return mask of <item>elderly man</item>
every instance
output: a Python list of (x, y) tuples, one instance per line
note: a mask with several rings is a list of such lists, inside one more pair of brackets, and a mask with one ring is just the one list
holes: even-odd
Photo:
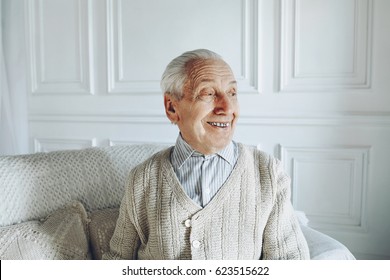
[(166, 114), (170, 121), (178, 126), (180, 132), (175, 146), (160, 152), (132, 170), (129, 179), (115, 231), (110, 244), (110, 252), (103, 257), (116, 259), (309, 259), (308, 248), (294, 214), (290, 199), (290, 180), (282, 170), (280, 162), (262, 152), (235, 142), (232, 139), (239, 114), (239, 106), (237, 98), (237, 82), (228, 64), (217, 54), (208, 50), (201, 49), (187, 52), (176, 58), (168, 65), (162, 77), (161, 85), (164, 93), (164, 102)]

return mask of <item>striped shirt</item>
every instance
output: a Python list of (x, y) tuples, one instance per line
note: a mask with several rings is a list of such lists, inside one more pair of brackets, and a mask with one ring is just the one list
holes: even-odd
[(238, 156), (238, 151), (237, 144), (232, 141), (226, 148), (215, 154), (211, 155), (204, 155), (196, 151), (179, 135), (177, 139), (176, 144), (172, 151), (170, 159), (175, 173), (186, 193), (194, 202), (203, 207), (207, 205), (227, 179), (236, 164)]

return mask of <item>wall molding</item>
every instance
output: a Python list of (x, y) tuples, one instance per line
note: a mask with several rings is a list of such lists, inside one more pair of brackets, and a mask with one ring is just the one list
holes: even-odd
[(128, 94), (143, 92), (143, 93), (160, 92), (159, 85), (159, 81), (141, 81), (125, 80), (123, 77), (123, 65), (122, 61), (123, 52), (122, 43), (123, 33), (122, 35), (121, 21), (122, 21), (120, 12), (122, 4), (122, 0), (107, 0), (106, 4), (107, 30), (107, 44), (108, 88), (108, 93), (113, 94), (117, 93)]
[(174, 143), (163, 142), (151, 141), (145, 142), (141, 141), (137, 141), (122, 139), (108, 139), (108, 146), (128, 145), (134, 145), (149, 144), (168, 147), (174, 145)]
[(258, 116), (240, 117), (239, 122), (240, 125), (260, 125), (283, 126), (297, 126), (295, 125), (304, 126), (358, 126), (362, 127), (366, 126), (381, 127), (386, 127), (390, 126), (390, 114), (367, 113), (361, 114), (320, 115), (304, 116), (271, 116), (273, 115)]
[(299, 51), (300, 32), (297, 26), (300, 20), (299, 7), (301, 4), (301, 0), (281, 0), (280, 15), (279, 14), (280, 28), (279, 77), (279, 91), (284, 93), (303, 92), (315, 92), (346, 91), (367, 90), (371, 88), (372, 39), (373, 4), (373, 0), (354, 0), (354, 27), (353, 66), (353, 71), (349, 73), (305, 73), (300, 70), (299, 63), (300, 62)]
[(89, 139), (83, 139), (61, 138), (34, 138), (32, 142), (33, 142), (33, 150), (35, 153), (40, 152), (48, 152), (58, 150), (81, 149), (92, 147), (97, 147), (97, 142), (95, 138)]
[(40, 0), (25, 1), (27, 18), (26, 24), (27, 36), (26, 34), (29, 53), (30, 65), (30, 74), (29, 78), (31, 93), (35, 95), (47, 95), (70, 94), (82, 95), (94, 93), (93, 81), (94, 77), (93, 73), (94, 65), (93, 67), (92, 35), (92, 0), (73, 0), (76, 4), (76, 11), (78, 22), (78, 27), (75, 35), (77, 43), (77, 56), (79, 77), (73, 80), (61, 79), (48, 79), (46, 76), (46, 70), (45, 68), (47, 63), (44, 56), (45, 50), (44, 41), (45, 35), (44, 31), (43, 8), (44, 2)]
[(242, 32), (243, 36), (242, 41), (242, 71), (241, 75), (237, 77), (237, 79), (240, 85), (240, 90), (243, 94), (247, 93), (258, 94), (260, 89), (259, 64), (259, 25), (260, 5), (257, 0), (241, 0), (242, 6)]
[[(318, 147), (298, 147), (284, 146), (280, 145), (280, 153), (281, 159), (284, 165), (284, 170), (289, 173), (292, 180), (292, 198), (294, 206), (305, 212), (309, 219), (312, 226), (318, 229), (331, 230), (348, 230), (360, 232), (367, 232), (366, 203), (367, 198), (369, 165), (369, 156), (370, 146), (340, 146)], [(343, 191), (340, 188), (340, 194), (332, 194), (338, 196), (343, 192), (346, 200), (338, 205), (326, 206), (327, 210), (319, 208), (315, 210), (310, 210), (310, 204), (305, 201), (304, 196), (300, 194), (302, 190), (306, 186), (298, 184), (308, 180), (306, 177), (302, 182), (301, 177), (306, 175), (300, 170), (301, 166), (310, 166), (315, 168), (329, 166), (335, 170), (342, 169), (349, 170), (348, 174), (342, 173), (346, 177), (342, 178), (348, 181), (347, 185), (343, 185)], [(320, 192), (324, 191), (331, 195), (327, 189), (319, 189), (322, 182), (317, 182), (319, 187), (315, 187), (316, 179), (311, 178), (310, 188), (312, 192)], [(324, 176), (328, 174), (321, 168), (320, 169)], [(301, 207), (309, 207), (308, 209), (301, 209)], [(328, 177), (331, 182), (334, 178)], [(342, 210), (345, 206), (347, 209)]]
[[(390, 114), (386, 113), (382, 114), (374, 113), (370, 114), (366, 113), (364, 114), (349, 114), (326, 116), (327, 115), (321, 116), (275, 116), (271, 115), (257, 116), (241, 116), (237, 125), (252, 126), (252, 125), (265, 126), (269, 125), (272, 126), (358, 126), (363, 127), (367, 126), (371, 127), (390, 128)], [(99, 123), (115, 123), (164, 124), (168, 124), (169, 122), (165, 115), (144, 115), (122, 114), (101, 114), (97, 115), (89, 114), (74, 114), (70, 115), (48, 114), (29, 114), (29, 122), (62, 122)]]
[[(142, 81), (125, 79), (123, 76), (123, 50), (122, 41), (123, 37), (121, 24), (122, 20), (120, 11), (123, 0), (107, 0), (107, 23), (108, 79), (108, 94), (130, 94), (140, 93), (161, 94), (160, 84), (160, 80), (154, 80)], [(259, 29), (258, 25), (259, 9), (259, 5), (257, 0), (241, 0), (242, 30), (242, 47), (240, 72), (236, 78), (240, 85), (240, 92), (245, 93), (253, 93), (257, 94), (259, 85), (258, 67), (259, 63), (258, 58), (258, 35)]]

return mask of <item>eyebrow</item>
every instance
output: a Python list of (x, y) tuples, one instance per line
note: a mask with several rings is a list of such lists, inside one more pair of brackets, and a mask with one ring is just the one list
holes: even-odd
[[(199, 83), (209, 82), (213, 82), (216, 80), (210, 79), (204, 79)], [(228, 83), (230, 84), (228, 85), (237, 84), (237, 82), (238, 81), (234, 80)]]

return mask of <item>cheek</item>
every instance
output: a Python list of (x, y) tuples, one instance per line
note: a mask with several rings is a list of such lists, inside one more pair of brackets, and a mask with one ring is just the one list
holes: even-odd
[(235, 112), (234, 117), (235, 115), (235, 123), (240, 115), (240, 112), (239, 107)]
[(181, 126), (181, 130), (191, 134), (197, 134), (202, 133), (204, 125), (202, 124), (206, 123), (200, 115), (193, 111), (191, 112), (186, 112), (188, 113), (184, 115), (186, 116), (182, 116)]
[(194, 106), (189, 114), (190, 119), (191, 118), (193, 122), (198, 122), (199, 124), (206, 123), (206, 122), (210, 117), (213, 113), (213, 109), (212, 106), (208, 106), (202, 105), (204, 106), (195, 107)]
[(187, 106), (186, 108), (182, 108), (180, 111), (180, 118), (182, 122), (183, 128), (187, 130), (195, 130), (198, 132), (200, 132), (204, 130), (208, 120), (212, 117), (213, 113), (213, 106), (209, 106), (211, 105), (205, 103), (205, 104), (198, 103), (196, 104), (192, 104), (192, 106)]

